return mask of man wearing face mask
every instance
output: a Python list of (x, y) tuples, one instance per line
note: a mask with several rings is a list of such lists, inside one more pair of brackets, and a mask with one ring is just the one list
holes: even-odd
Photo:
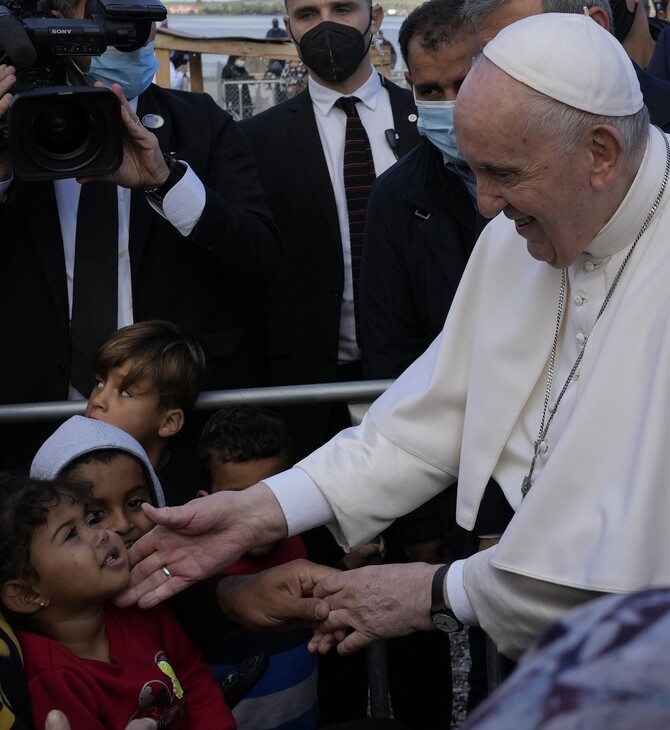
[[(360, 380), (361, 376), (360, 351), (356, 330), (354, 303), (357, 262), (352, 263), (350, 228), (343, 167), (345, 150), (346, 112), (338, 106), (340, 97), (356, 97), (355, 107), (369, 140), (376, 175), (380, 174), (417, 143), (416, 113), (411, 94), (382, 79), (373, 69), (368, 53), (373, 34), (381, 27), (383, 8), (366, 0), (287, 0), (284, 23), (309, 73), (308, 88), (291, 99), (240, 123), (254, 150), (260, 177), (285, 245), (285, 259), (269, 292), (266, 362), (272, 385)], [(302, 455), (348, 424), (348, 417), (342, 404), (335, 408), (323, 403), (282, 410), (295, 441), (297, 455)]]
[[(453, 117), (456, 95), (480, 46), (473, 31), (460, 17), (463, 0), (429, 0), (409, 13), (399, 32), (399, 45), (407, 68), (406, 79), (413, 91), (419, 115), (417, 126), (423, 141), (376, 181), (369, 202), (360, 284), (362, 360), (366, 378), (396, 378), (424, 352), (441, 330), (472, 248), (486, 220), (478, 214), (474, 202), (474, 176), (460, 155), (454, 134)], [(450, 694), (435, 685), (450, 686), (449, 636), (420, 633), (388, 641), (389, 672), (394, 716), (416, 728), (430, 727), (436, 717), (450, 715)], [(394, 524), (384, 533), (390, 563), (402, 563), (409, 558), (428, 562), (450, 562), (462, 553), (465, 534), (455, 523), (455, 490), (447, 490)], [(420, 670), (421, 666), (433, 667), (429, 681)], [(471, 690), (470, 699), (473, 704), (480, 695)]]
[[(356, 97), (355, 107), (368, 138), (374, 168), (371, 172), (369, 158), (364, 169), (378, 176), (419, 141), (416, 129), (416, 110), (410, 93), (379, 77), (369, 59), (370, 44), (383, 19), (383, 9), (369, 0), (286, 0), (285, 26), (309, 72), (307, 89), (283, 103), (239, 123), (254, 152), (261, 180), (284, 242), (284, 260), (268, 292), (267, 314), (266, 365), (271, 385), (361, 380), (362, 374), (354, 301), (358, 267), (351, 253), (358, 240), (351, 230), (344, 172), (347, 113), (338, 106), (340, 97)], [(332, 655), (319, 660), (319, 724), (326, 724), (364, 717), (368, 708), (364, 656), (343, 658)], [(345, 404), (318, 403), (280, 409), (293, 437), (297, 457), (305, 454), (351, 423)], [(343, 553), (324, 529), (305, 536), (310, 558), (333, 566)], [(364, 204), (358, 220), (364, 222)]]
[(453, 296), (478, 233), (486, 222), (477, 216), (474, 201), (474, 176), (460, 156), (453, 129), (453, 111), (458, 90), (479, 47), (476, 36), (460, 18), (461, 0), (430, 0), (411, 12), (400, 29), (399, 44), (407, 67), (406, 78), (413, 91), (419, 115), (417, 126), (423, 142), (376, 181), (369, 203), (360, 285), (362, 351), (365, 376), (372, 378), (395, 378), (423, 352), (442, 329)]
[[(270, 278), (280, 258), (279, 238), (256, 173), (252, 153), (233, 120), (206, 95), (161, 89), (151, 83), (158, 66), (152, 42), (128, 54), (109, 47), (101, 57), (68, 59), (68, 81), (73, 84), (100, 83), (112, 89), (120, 99), (124, 128), (123, 164), (108, 180), (115, 183), (109, 219), (90, 179), (26, 182), (13, 175), (7, 151), (0, 153), (0, 220), (4, 236), (0, 257), (0, 336), (16, 355), (0, 364), (0, 404), (86, 398), (94, 384), (92, 360), (97, 344), (87, 353), (74, 325), (79, 283), (94, 279), (99, 288), (98, 299), (88, 310), (96, 314), (113, 298), (106, 322), (110, 331), (136, 321), (158, 318), (174, 321), (188, 328), (200, 341), (208, 357), (208, 389), (260, 385), (260, 344), (250, 302), (257, 300), (256, 290)], [(102, 235), (110, 231), (111, 268), (106, 274), (90, 278), (77, 263), (81, 231), (103, 251)], [(14, 428), (2, 438), (4, 466), (23, 463), (42, 439), (41, 433)], [(16, 75), (14, 67), (0, 66), (0, 117), (7, 112)], [(83, 2), (57, 0), (60, 15), (83, 17)], [(86, 210), (95, 211), (88, 228), (80, 220)], [(113, 281), (106, 294), (102, 286), (109, 281)], [(85, 205), (79, 203), (93, 194)]]

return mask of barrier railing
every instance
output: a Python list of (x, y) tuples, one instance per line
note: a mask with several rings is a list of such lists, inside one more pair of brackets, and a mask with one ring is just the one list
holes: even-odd
[[(342, 401), (353, 403), (363, 403), (372, 401), (383, 392), (394, 381), (390, 380), (373, 380), (342, 383), (313, 384), (202, 392), (196, 404), (195, 410), (213, 410), (228, 404), (239, 404), (243, 403), (268, 406), (290, 405), (304, 403)], [(84, 412), (86, 400), (79, 401), (61, 401), (0, 405), (0, 423), (22, 423), (64, 419)]]

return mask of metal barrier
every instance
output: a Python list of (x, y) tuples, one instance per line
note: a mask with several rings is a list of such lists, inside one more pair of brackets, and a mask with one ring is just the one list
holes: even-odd
[[(213, 410), (229, 404), (251, 404), (269, 406), (289, 405), (305, 403), (343, 401), (353, 403), (363, 403), (372, 401), (389, 387), (393, 380), (374, 380), (343, 383), (314, 384), (202, 392), (197, 401), (195, 410)], [(0, 405), (0, 424), (38, 422), (58, 419), (84, 413), (86, 400), (79, 401), (61, 401), (21, 404)]]
[(227, 111), (237, 120), (248, 117), (265, 110), (294, 96), (305, 87), (307, 82), (306, 77), (302, 85), (295, 84), (291, 85), (288, 80), (269, 73), (262, 78), (254, 78), (237, 80), (229, 79), (223, 79), (221, 75), (224, 65), (218, 61), (216, 70), (217, 88), (216, 100), (218, 104)]

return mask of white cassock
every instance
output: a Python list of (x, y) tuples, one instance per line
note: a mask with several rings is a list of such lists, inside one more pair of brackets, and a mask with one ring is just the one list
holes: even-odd
[(329, 526), (344, 547), (355, 547), (379, 532), (396, 517), (407, 513), (458, 479), (458, 523), (472, 530), (485, 486), (493, 475), (516, 512), (498, 546), (453, 565), (449, 579), (449, 595), (459, 618), (482, 625), (503, 652), (516, 658), (543, 628), (573, 606), (603, 592), (626, 592), (670, 581), (670, 189), (634, 251), (602, 317), (595, 319), (616, 273), (643, 224), (662, 183), (667, 158), (662, 133), (654, 128), (638, 174), (620, 208), (568, 271), (566, 306), (560, 333), (551, 401), (560, 391), (584, 341), (588, 341), (583, 359), (557, 410), (546, 439), (548, 447), (536, 464), (532, 489), (522, 502), (520, 486), (530, 464), (543, 410), (548, 365), (556, 323), (561, 272), (531, 258), (513, 223), (501, 215), (489, 224), (476, 245), (443, 331), (430, 348), (373, 404), (360, 427), (347, 430), (298, 464), (331, 506), (335, 519)]

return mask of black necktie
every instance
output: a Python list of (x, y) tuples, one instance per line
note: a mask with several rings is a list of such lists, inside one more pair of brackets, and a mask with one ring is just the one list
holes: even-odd
[(354, 298), (354, 309), (357, 339), (359, 328), (358, 299), (357, 293), (365, 223), (369, 193), (375, 177), (375, 172), (369, 138), (357, 112), (356, 103), (360, 101), (357, 97), (341, 97), (334, 103), (347, 114), (343, 171), (348, 213)]
[(93, 357), (99, 346), (118, 328), (118, 193), (116, 184), (104, 182), (92, 182), (82, 184), (77, 216), (71, 324), (71, 383), (83, 396), (88, 397), (94, 384)]

